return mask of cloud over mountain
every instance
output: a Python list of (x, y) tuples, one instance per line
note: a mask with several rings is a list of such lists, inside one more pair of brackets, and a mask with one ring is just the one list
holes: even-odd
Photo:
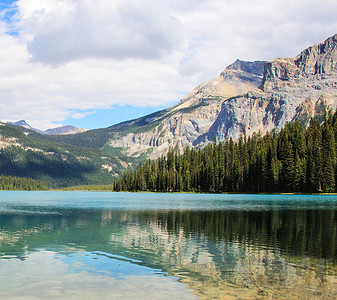
[[(312, 0), (285, 1), (249, 0), (170, 0), (96, 0), (8, 0), (9, 5), (0, 5), (0, 60), (0, 120), (5, 121), (24, 119), (35, 127), (44, 129), (61, 125), (67, 118), (85, 116), (90, 112), (125, 104), (137, 107), (159, 107), (172, 105), (189, 93), (195, 86), (217, 75), (225, 67), (237, 59), (250, 60), (270, 60), (277, 57), (294, 56), (302, 49), (335, 33), (337, 26), (337, 1), (328, 0), (319, 2)], [(112, 115), (109, 126), (116, 123)]]

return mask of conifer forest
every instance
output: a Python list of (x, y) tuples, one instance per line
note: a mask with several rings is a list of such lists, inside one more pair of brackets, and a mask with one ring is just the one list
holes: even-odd
[(30, 178), (21, 178), (9, 176), (0, 176), (0, 190), (20, 190), (24, 191), (39, 190), (48, 190), (49, 188), (46, 184)]
[(214, 142), (201, 149), (185, 147), (183, 155), (171, 148), (167, 154), (153, 161), (149, 160), (139, 165), (136, 170), (124, 172), (121, 178), (114, 182), (113, 187), (114, 191), (142, 191), (165, 192), (210, 192), (215, 193), (230, 192), (253, 193), (301, 192), (306, 193), (327, 192), (336, 192), (337, 188), (336, 152), (337, 132), (337, 113), (330, 113), (325, 116), (321, 125), (315, 118), (311, 119), (309, 124), (306, 128), (299, 122), (289, 123), (278, 133), (268, 133), (262, 136), (258, 133), (250, 137), (242, 136), (236, 141), (230, 139), (223, 142)]

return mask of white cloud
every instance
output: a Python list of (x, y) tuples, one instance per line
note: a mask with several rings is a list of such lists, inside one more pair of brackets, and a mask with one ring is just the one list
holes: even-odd
[(126, 0), (114, 1), (98, 0), (94, 1), (86, 0), (75, 1), (65, 0), (30, 1), (22, 0), (18, 3), (22, 17), (22, 23), (32, 36), (28, 44), (28, 50), (32, 55), (33, 60), (50, 64), (56, 64), (88, 57), (122, 59), (132, 58), (149, 59), (157, 58), (167, 54), (180, 46), (182, 40), (180, 22), (170, 14), (170, 8), (165, 1), (151, 0), (142, 0), (134, 1)]
[(243, 0), (109, 0), (18, 0), (15, 26), (19, 33), (16, 37), (8, 34), (8, 26), (4, 21), (0, 22), (0, 121), (24, 119), (33, 126), (42, 129), (53, 127), (52, 122), (60, 123), (75, 111), (85, 112), (100, 109), (109, 108), (114, 105), (157, 106), (174, 104), (201, 82), (213, 78), (237, 58), (248, 60), (269, 60), (276, 57), (295, 56), (306, 47), (337, 33), (337, 1), (328, 0), (319, 2), (311, 0), (290, 1), (262, 0), (251, 1)]
[(97, 111), (90, 111), (90, 112), (74, 113), (71, 115), (71, 118), (78, 119), (80, 119), (87, 116), (97, 113)]

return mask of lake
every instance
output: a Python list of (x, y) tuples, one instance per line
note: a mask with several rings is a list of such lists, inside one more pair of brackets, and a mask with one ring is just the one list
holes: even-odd
[(0, 299), (206, 299), (210, 298), (243, 299), (337, 299), (337, 196), (299, 195), (242, 195), (174, 194), (84, 192), (0, 192)]

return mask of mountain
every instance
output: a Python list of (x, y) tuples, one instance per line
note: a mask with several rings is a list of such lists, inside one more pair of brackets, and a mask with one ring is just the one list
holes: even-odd
[(35, 132), (28, 128), (10, 124), (5, 124), (0, 122), (0, 175), (22, 177), (27, 177), (39, 180), (47, 184), (51, 187), (56, 188), (73, 185), (90, 184), (105, 184), (112, 183), (116, 176), (119, 176), (126, 165), (117, 158), (101, 151), (97, 149), (89, 149), (62, 143), (53, 142), (45, 139), (34, 137)]
[(7, 122), (7, 124), (9, 124), (19, 126), (26, 129), (32, 130), (39, 133), (43, 134), (43, 131), (42, 131), (38, 129), (36, 129), (32, 127), (24, 120), (20, 120), (16, 122)]
[(263, 134), (267, 132), (279, 131), (288, 122), (298, 121), (306, 126), (313, 115), (321, 122), (326, 111), (336, 109), (337, 103), (337, 34), (322, 42), (314, 45), (303, 51), (294, 58), (278, 58), (268, 62), (262, 61), (249, 62), (238, 60), (227, 67), (218, 77), (202, 84), (197, 87), (177, 104), (167, 109), (136, 119), (120, 123), (107, 128), (92, 130), (78, 134), (49, 136), (36, 133), (29, 134), (40, 138), (93, 149), (99, 149), (123, 162), (125, 166), (135, 166), (141, 161), (149, 158), (153, 159), (167, 153), (169, 147), (182, 151), (187, 145), (191, 147), (202, 147), (215, 139), (220, 141), (230, 138), (237, 139), (242, 135), (251, 135), (255, 132)]
[(69, 125), (67, 125), (65, 126), (58, 127), (56, 128), (48, 129), (41, 133), (48, 135), (60, 135), (75, 134), (85, 132), (87, 131), (87, 129), (79, 128)]
[[(216, 78), (200, 85), (184, 98), (176, 105), (168, 109), (124, 124), (124, 128), (116, 133), (105, 145), (105, 150), (112, 148), (121, 149), (130, 156), (136, 156), (146, 153), (147, 157), (155, 158), (166, 152), (169, 147), (182, 151), (186, 145), (193, 146), (195, 141), (201, 136), (207, 134), (212, 126), (216, 121), (221, 110), (222, 104), (227, 100), (238, 95), (243, 94), (257, 87), (261, 84), (264, 67), (264, 61), (248, 62), (238, 60), (229, 66)], [(117, 129), (120, 125), (110, 127), (113, 130)]]
[[(300, 121), (306, 126), (312, 116), (316, 116), (321, 122), (327, 110), (335, 110), (337, 105), (337, 34), (323, 42), (306, 49), (294, 58), (280, 58), (267, 62), (247, 62), (238, 60), (228, 67), (216, 78), (200, 85), (195, 89), (178, 104), (157, 114), (150, 115), (124, 124), (125, 128), (115, 133), (105, 145), (105, 149), (111, 147), (120, 149), (129, 155), (134, 156), (146, 153), (147, 157), (155, 158), (166, 152), (170, 146), (179, 150), (187, 145), (192, 146), (201, 146), (216, 139), (220, 141), (230, 138), (237, 139), (244, 134), (248, 136), (258, 132), (262, 133), (278, 131), (288, 122)], [(136, 124), (143, 123), (141, 127)], [(115, 130), (118, 126), (110, 128)]]
[(241, 96), (234, 97), (223, 103), (220, 113), (208, 132), (195, 141), (195, 145), (215, 139), (222, 140), (231, 137), (235, 139), (244, 134), (250, 135), (254, 132), (278, 131), (288, 122), (301, 121), (306, 127), (311, 117), (315, 116), (319, 121), (323, 120), (324, 113), (328, 110), (335, 110), (337, 103), (337, 34), (323, 42), (315, 45), (303, 51), (294, 58), (278, 58), (265, 64), (262, 85)]
[(24, 128), (32, 130), (41, 134), (52, 135), (60, 135), (75, 134), (87, 131), (87, 129), (79, 128), (69, 125), (59, 127), (45, 130), (45, 131), (40, 130), (32, 127), (24, 120), (19, 120), (21, 121), (13, 122), (7, 122), (7, 124), (10, 124), (20, 126)]

